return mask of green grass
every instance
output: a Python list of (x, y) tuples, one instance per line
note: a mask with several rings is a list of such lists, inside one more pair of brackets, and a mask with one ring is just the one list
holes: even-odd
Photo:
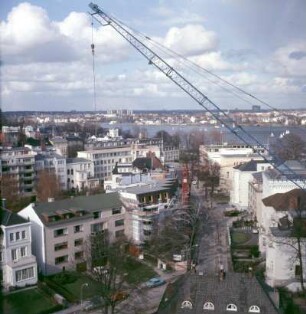
[(251, 239), (252, 235), (246, 233), (238, 232), (233, 232), (231, 233), (232, 243), (235, 245), (237, 245), (245, 243)]
[(157, 275), (156, 273), (151, 267), (132, 258), (129, 258), (127, 263), (125, 266), (125, 270), (127, 274), (127, 275), (126, 279), (129, 284), (138, 284), (144, 282), (153, 277)]
[(79, 302), (81, 295), (81, 288), (83, 284), (88, 283), (88, 287), (84, 286), (82, 290), (83, 292), (83, 299), (87, 299), (99, 294), (99, 292), (101, 289), (101, 284), (95, 281), (89, 277), (85, 275), (75, 272), (64, 272), (66, 273), (61, 273), (54, 275), (49, 276), (45, 278), (45, 281), (51, 288), (64, 297), (70, 302)]
[(51, 313), (62, 308), (56, 305), (56, 303), (48, 296), (39, 289), (37, 288), (30, 289), (21, 291), (9, 294), (3, 297), (3, 313), (16, 314), (30, 314)]

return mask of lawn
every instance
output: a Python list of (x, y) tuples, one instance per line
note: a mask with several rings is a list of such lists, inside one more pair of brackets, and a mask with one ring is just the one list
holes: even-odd
[(153, 277), (157, 275), (153, 268), (132, 258), (130, 258), (125, 266), (125, 270), (127, 274), (127, 275), (126, 279), (129, 284), (138, 284), (144, 282)]
[[(82, 295), (83, 299), (87, 299), (95, 296), (98, 294), (101, 287), (101, 284), (95, 281), (88, 276), (75, 272), (66, 272), (68, 271), (57, 274), (49, 276), (45, 278), (45, 281), (51, 288), (64, 297), (70, 302), (74, 302), (75, 303), (80, 301), (81, 295), (81, 288), (82, 290)], [(88, 286), (86, 284), (87, 282)]]
[(42, 291), (38, 288), (32, 288), (34, 289), (29, 289), (9, 294), (3, 297), (3, 313), (16, 314), (28, 314), (51, 313), (57, 310), (61, 309), (53, 300)]
[(231, 233), (231, 236), (233, 245), (240, 245), (245, 243), (251, 239), (252, 237), (252, 235), (247, 233), (239, 232), (234, 231), (234, 232)]
[[(101, 288), (101, 283), (94, 280), (90, 277), (82, 273), (65, 271), (51, 276), (45, 277), (44, 281), (48, 284), (48, 286), (61, 295), (69, 302), (76, 303), (80, 301), (81, 295), (81, 288), (83, 293), (82, 294), (83, 300), (88, 299), (100, 294)], [(129, 258), (125, 266), (124, 272), (127, 274), (126, 281), (130, 284), (136, 285), (146, 281), (152, 277), (156, 276), (155, 271), (151, 267), (136, 260), (132, 258)], [(88, 285), (85, 286), (86, 282)]]

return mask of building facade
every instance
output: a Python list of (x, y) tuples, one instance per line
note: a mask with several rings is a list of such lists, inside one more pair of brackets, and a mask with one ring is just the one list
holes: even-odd
[(35, 153), (29, 149), (24, 147), (22, 148), (17, 148), (3, 149), (1, 152), (1, 175), (11, 182), (14, 182), (14, 184), (18, 193), (24, 195), (31, 195), (35, 193), (35, 171), (34, 167), (35, 163)]
[(31, 204), (19, 212), (19, 215), (31, 221), (33, 233), (33, 251), (36, 255), (39, 268), (39, 271), (46, 275), (59, 272), (65, 269), (70, 269), (74, 270), (81, 266), (84, 267), (90, 267), (87, 262), (91, 259), (88, 251), (90, 247), (90, 237), (100, 232), (108, 232), (111, 241), (124, 235), (126, 226), (125, 217), (125, 211), (117, 193), (110, 193), (108, 194), (100, 194), (89, 196), (83, 196), (57, 201), (35, 204)]
[(87, 159), (94, 163), (94, 177), (98, 178), (99, 180), (110, 179), (113, 170), (117, 163), (131, 163), (133, 158), (131, 152), (131, 146), (121, 146), (123, 147), (118, 147), (102, 148), (98, 150), (91, 150), (79, 152), (78, 153), (77, 157)]
[(3, 282), (3, 286), (6, 290), (12, 287), (23, 287), (27, 285), (33, 285), (37, 283), (37, 268), (36, 257), (32, 254), (31, 241), (32, 243), (31, 222), (23, 218), (12, 212), (3, 209), (2, 212), (1, 233), (0, 237), (1, 241), (0, 260)]

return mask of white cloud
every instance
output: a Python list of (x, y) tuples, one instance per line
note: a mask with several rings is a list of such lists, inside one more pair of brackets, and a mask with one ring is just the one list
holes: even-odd
[[(46, 11), (40, 7), (27, 3), (22, 3), (12, 9), (8, 16), (7, 21), (3, 21), (0, 25), (0, 30), (2, 34), (2, 41), (3, 57), (4, 63), (24, 63), (47, 62), (69, 62), (78, 61), (84, 58), (91, 58), (91, 51), (90, 47), (92, 35), (91, 21), (89, 15), (84, 13), (71, 12), (63, 21), (57, 22), (50, 20)], [(104, 27), (100, 26), (94, 29), (94, 36), (97, 54), (96, 55), (100, 62), (109, 62), (122, 60), (128, 58), (128, 45), (109, 27)]]
[(297, 76), (297, 77), (301, 76), (305, 77), (306, 69), (306, 44), (303, 42), (296, 43), (292, 43), (280, 48), (276, 50), (272, 57), (270, 61), (265, 68), (267, 72), (275, 73), (276, 75), (283, 76)]
[(206, 30), (202, 25), (189, 24), (181, 28), (175, 27), (170, 28), (165, 37), (162, 41), (164, 45), (172, 50), (185, 56), (189, 56), (202, 54), (202, 53), (216, 49), (218, 42), (216, 34), (214, 32)]

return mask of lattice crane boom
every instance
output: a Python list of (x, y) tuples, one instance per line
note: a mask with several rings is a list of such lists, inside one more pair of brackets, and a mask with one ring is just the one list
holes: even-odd
[[(244, 128), (238, 125), (229, 117), (227, 113), (218, 106), (188, 80), (184, 77), (174, 68), (149, 47), (142, 42), (135, 36), (126, 27), (103, 11), (99, 6), (91, 2), (89, 6), (93, 12), (91, 14), (97, 22), (104, 26), (109, 25), (125, 39), (148, 60), (149, 64), (153, 65), (163, 73), (193, 99), (203, 108), (212, 115), (215, 119), (232, 133), (236, 135), (244, 144), (251, 146), (255, 144), (263, 149), (262, 153), (259, 149), (258, 153), (265, 161), (272, 163), (271, 159), (263, 152), (267, 151), (271, 157), (275, 159), (276, 156), (253, 136), (247, 132)], [(283, 165), (290, 176), (298, 177), (296, 173), (290, 168), (285, 165)], [(289, 178), (289, 180), (295, 184), (298, 188), (305, 189), (305, 184), (302, 185), (298, 182)], [(276, 165), (274, 166), (278, 171), (286, 176), (282, 170)], [(224, 119), (219, 116), (228, 117)]]

